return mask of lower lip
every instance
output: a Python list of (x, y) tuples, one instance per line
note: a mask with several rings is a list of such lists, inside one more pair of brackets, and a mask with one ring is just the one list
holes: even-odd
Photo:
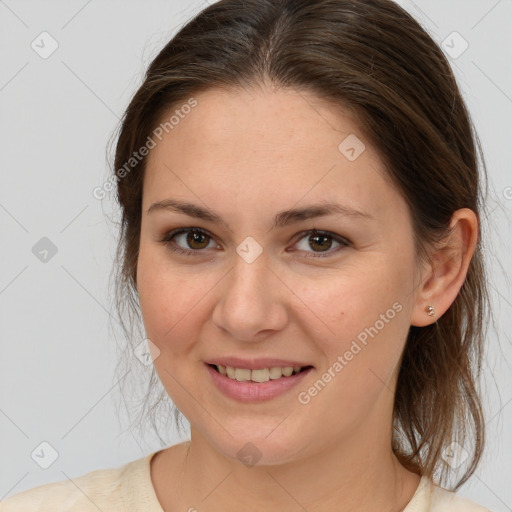
[(234, 399), (245, 402), (259, 402), (269, 400), (288, 391), (301, 382), (310, 372), (314, 368), (309, 368), (297, 374), (272, 380), (262, 383), (258, 383), (250, 381), (239, 381), (226, 377), (207, 364), (206, 367), (214, 383), (219, 390), (227, 396)]

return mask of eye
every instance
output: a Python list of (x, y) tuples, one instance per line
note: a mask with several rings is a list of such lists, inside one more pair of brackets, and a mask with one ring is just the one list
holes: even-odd
[[(159, 241), (170, 248), (173, 251), (180, 254), (193, 255), (199, 255), (199, 252), (203, 249), (208, 248), (208, 244), (204, 242), (213, 241), (210, 235), (206, 232), (199, 228), (182, 228), (180, 229), (174, 230), (168, 233)], [(185, 249), (176, 244), (176, 240), (182, 239), (182, 243), (187, 244), (192, 250)]]
[[(305, 241), (301, 250), (303, 250), (307, 253), (306, 257), (326, 257), (340, 251), (338, 249), (351, 245), (350, 242), (346, 239), (340, 236), (330, 232), (313, 229), (313, 230), (306, 231), (299, 234), (300, 237), (299, 242), (304, 239)], [(330, 250), (334, 240), (340, 246), (335, 250)], [(319, 249), (318, 251), (314, 250), (312, 253), (306, 250), (309, 248)]]
[[(196, 256), (200, 255), (203, 249), (212, 248), (208, 246), (213, 242), (213, 238), (205, 231), (199, 228), (191, 227), (176, 229), (166, 234), (159, 242), (167, 246), (174, 252), (181, 254)], [(341, 248), (349, 246), (350, 242), (346, 239), (340, 236), (330, 232), (313, 229), (299, 233), (299, 242), (306, 240), (301, 250), (307, 253), (306, 257), (325, 257), (337, 252)], [(331, 251), (333, 241), (340, 246)], [(319, 249), (312, 251), (308, 251), (308, 248)], [(178, 245), (179, 242), (184, 245)]]

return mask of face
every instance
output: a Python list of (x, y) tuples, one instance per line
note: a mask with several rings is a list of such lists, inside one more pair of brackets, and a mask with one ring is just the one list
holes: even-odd
[[(370, 443), (368, 436), (382, 440), (391, 419), (395, 381), (413, 310), (418, 273), (410, 214), (404, 200), (388, 181), (380, 158), (351, 116), (309, 94), (288, 90), (210, 91), (195, 96), (197, 104), (149, 153), (144, 184), (137, 284), (146, 335), (152, 342), (155, 368), (167, 392), (196, 432), (220, 453), (235, 460), (245, 450), (257, 450), (260, 463), (283, 463), (346, 444)], [(294, 375), (274, 379), (276, 370), (263, 370), (291, 365), (306, 368)], [(208, 365), (217, 362), (232, 363), (236, 379), (230, 379)], [(340, 206), (329, 213), (314, 210), (327, 204)], [(246, 377), (269, 382), (243, 382)]]

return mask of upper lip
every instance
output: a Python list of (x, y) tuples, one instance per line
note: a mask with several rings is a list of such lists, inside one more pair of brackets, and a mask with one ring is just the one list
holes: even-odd
[(225, 366), (242, 369), (261, 369), (275, 367), (291, 367), (298, 366), (302, 367), (311, 366), (310, 364), (302, 362), (291, 360), (272, 358), (245, 359), (237, 357), (219, 357), (205, 361), (206, 364), (209, 364)]

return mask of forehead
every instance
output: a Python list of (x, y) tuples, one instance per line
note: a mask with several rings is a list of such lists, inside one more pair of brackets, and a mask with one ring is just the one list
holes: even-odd
[[(175, 124), (162, 134), (167, 145), (178, 145), (186, 141), (187, 146), (199, 150), (191, 156), (199, 157), (204, 154), (206, 146), (221, 147), (236, 142), (242, 145), (231, 147), (231, 155), (235, 157), (239, 152), (258, 151), (273, 157), (276, 151), (290, 159), (300, 147), (313, 152), (313, 157), (318, 157), (320, 152), (337, 153), (339, 143), (350, 135), (355, 135), (362, 139), (364, 138), (353, 114), (340, 106), (336, 106), (321, 99), (309, 92), (289, 88), (283, 89), (254, 88), (250, 89), (237, 89), (225, 90), (213, 89), (194, 96), (197, 105), (193, 109), (187, 108), (185, 113), (178, 117), (172, 114), (185, 106), (189, 100), (184, 100), (182, 105), (178, 104), (162, 116), (162, 125), (172, 117)], [(367, 155), (379, 159), (369, 142), (365, 141)], [(162, 151), (153, 151), (152, 156)]]
[[(191, 109), (183, 109), (168, 133), (164, 132), (148, 156), (144, 188), (144, 203), (163, 199), (167, 194), (189, 199), (203, 197), (214, 203), (217, 196), (223, 202), (228, 196), (233, 207), (239, 206), (248, 193), (265, 199), (265, 205), (288, 203), (292, 205), (307, 195), (309, 199), (344, 199), (346, 205), (370, 207), (376, 215), (390, 197), (385, 196), (394, 193), (386, 183), (384, 167), (376, 151), (364, 137), (354, 117), (350, 112), (333, 106), (310, 93), (289, 89), (272, 90), (256, 88), (249, 90), (210, 90), (194, 96), (197, 105)], [(181, 107), (176, 104), (161, 120), (166, 122)]]

